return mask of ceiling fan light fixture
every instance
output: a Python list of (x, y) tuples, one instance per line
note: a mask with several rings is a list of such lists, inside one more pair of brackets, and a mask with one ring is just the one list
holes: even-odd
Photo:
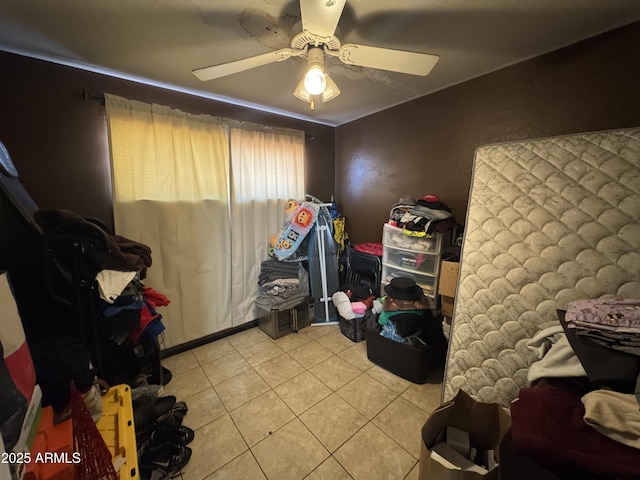
[(194, 75), (202, 81), (211, 80), (295, 57), (307, 58), (306, 69), (293, 94), (308, 105), (311, 110), (321, 109), (325, 103), (340, 95), (340, 90), (327, 73), (324, 65), (325, 57), (334, 57), (344, 64), (421, 76), (428, 75), (439, 59), (438, 55), (422, 53), (356, 44), (343, 44), (335, 35), (338, 23), (348, 0), (295, 0), (300, 5), (301, 21), (301, 30), (291, 38), (290, 48), (284, 48), (242, 59), (193, 70)]
[(325, 90), (326, 86), (326, 80), (325, 75), (321, 67), (317, 65), (312, 65), (309, 69), (305, 75), (304, 82), (304, 86), (308, 93), (314, 95), (319, 95)]
[(338, 96), (341, 92), (337, 85), (324, 70), (324, 52), (322, 48), (316, 47), (310, 47), (307, 52), (308, 62), (308, 69), (304, 77), (298, 84), (294, 92), (294, 96), (309, 104), (311, 110), (321, 109), (324, 103)]
[(323, 104), (336, 97), (341, 93), (340, 89), (328, 74), (325, 74), (326, 86), (325, 90), (320, 95), (313, 95), (308, 92), (304, 84), (304, 79), (301, 80), (294, 91), (294, 96), (309, 104), (311, 110), (317, 110), (322, 108)]
[(325, 74), (326, 87), (322, 93), (322, 98), (323, 102), (327, 102), (338, 96), (341, 92), (339, 88), (335, 82), (331, 78), (328, 74)]
[(322, 48), (318, 47), (309, 47), (307, 51), (308, 68), (304, 78), (304, 86), (307, 92), (312, 95), (319, 95), (323, 93), (326, 87), (326, 81), (324, 69), (324, 52)]

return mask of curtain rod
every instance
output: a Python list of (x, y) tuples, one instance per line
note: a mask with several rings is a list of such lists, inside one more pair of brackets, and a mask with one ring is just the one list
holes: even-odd
[[(104, 94), (91, 94), (89, 93), (85, 90), (82, 91), (82, 96), (85, 102), (92, 101), (96, 101), (100, 102), (104, 107), (105, 104), (105, 98)], [(316, 139), (315, 138), (314, 135), (305, 133), (305, 138), (312, 141)]]
[(91, 94), (89, 93), (85, 90), (82, 91), (82, 96), (85, 102), (87, 102), (91, 100), (94, 101), (98, 101), (103, 105), (105, 105), (105, 98), (104, 94)]

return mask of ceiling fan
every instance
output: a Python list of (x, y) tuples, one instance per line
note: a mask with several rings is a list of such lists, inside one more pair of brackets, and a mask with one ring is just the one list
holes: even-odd
[(311, 110), (321, 108), (323, 104), (339, 95), (340, 89), (325, 71), (324, 64), (325, 56), (336, 57), (345, 64), (423, 76), (428, 75), (440, 57), (435, 55), (353, 44), (342, 45), (335, 33), (339, 20), (347, 0), (300, 0), (302, 32), (293, 36), (290, 47), (243, 59), (193, 70), (194, 75), (202, 81), (208, 81), (271, 63), (278, 62), (294, 57), (307, 57), (308, 67), (305, 75), (294, 91), (294, 95), (310, 105)]

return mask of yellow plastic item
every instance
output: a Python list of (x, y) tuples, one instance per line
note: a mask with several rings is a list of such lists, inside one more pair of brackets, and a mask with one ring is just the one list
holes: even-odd
[(102, 398), (103, 413), (96, 425), (112, 455), (113, 459), (124, 459), (124, 463), (118, 470), (120, 480), (139, 480), (134, 419), (130, 387), (126, 385), (118, 385), (110, 388)]

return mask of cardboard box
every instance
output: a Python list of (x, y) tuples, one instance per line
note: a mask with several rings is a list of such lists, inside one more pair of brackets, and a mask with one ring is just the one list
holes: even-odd
[(442, 296), (454, 298), (456, 293), (459, 268), (459, 262), (442, 261), (441, 265), (438, 292)]
[(441, 297), (441, 312), (444, 317), (452, 318), (454, 309), (455, 296), (457, 287), (459, 267), (459, 262), (443, 261), (441, 263), (440, 275), (438, 289), (438, 293)]
[(433, 412), (422, 428), (421, 449), (419, 467), (419, 480), (497, 480), (499, 476), (499, 465), (483, 473), (471, 470), (464, 470), (455, 465), (447, 466), (443, 463), (436, 461), (432, 456), (432, 448), (441, 442), (447, 427), (452, 427), (468, 432), (471, 447), (477, 450), (489, 451), (494, 450), (497, 457), (500, 442), (511, 426), (511, 418), (502, 407), (497, 404), (478, 403), (461, 389), (453, 400), (442, 405)]
[(455, 299), (453, 297), (441, 296), (441, 311), (443, 316), (445, 317), (452, 318), (454, 309), (454, 301)]

